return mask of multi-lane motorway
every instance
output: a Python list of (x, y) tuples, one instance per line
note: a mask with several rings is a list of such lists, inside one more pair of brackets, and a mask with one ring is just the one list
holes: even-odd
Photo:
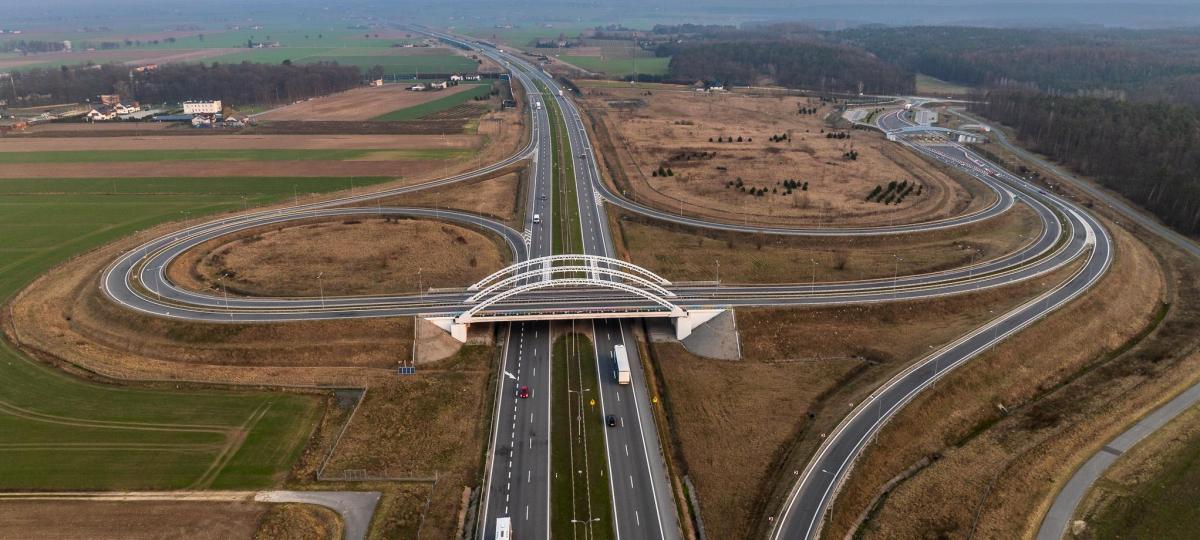
[[(929, 144), (901, 137), (901, 144), (979, 179), (995, 193), (996, 203), (975, 213), (934, 222), (854, 229), (796, 229), (749, 227), (708, 221), (645, 207), (612, 192), (601, 179), (586, 128), (573, 102), (548, 75), (517, 57), (480, 43), (471, 45), (504, 65), (528, 92), (529, 104), (547, 98), (533, 92), (535, 78), (547, 87), (562, 117), (575, 176), (563, 180), (575, 183), (582, 246), (570, 246), (585, 254), (613, 257), (614, 249), (603, 204), (613, 204), (660, 219), (700, 227), (792, 235), (862, 235), (916, 232), (980, 222), (1024, 203), (1034, 210), (1043, 222), (1043, 233), (1016, 252), (997, 259), (947, 271), (856, 282), (725, 287), (718, 285), (671, 287), (672, 303), (687, 309), (764, 305), (817, 305), (893, 301), (964, 293), (1032, 279), (1083, 259), (1082, 268), (1063, 284), (916, 363), (863, 401), (826, 439), (778, 512), (772, 538), (809, 538), (818, 535), (822, 518), (860, 451), (893, 413), (945, 373), (1087, 290), (1106, 270), (1112, 258), (1109, 236), (1096, 220), (1070, 202), (1041, 191), (955, 143)], [(164, 270), (180, 254), (202, 243), (252, 227), (316, 217), (373, 213), (450, 220), (492, 231), (507, 239), (515, 261), (551, 254), (559, 220), (554, 217), (549, 107), (531, 107), (531, 144), (513, 156), (483, 169), (419, 185), (216, 219), (149, 242), (120, 256), (105, 272), (101, 287), (111, 299), (132, 309), (161, 316), (193, 320), (242, 322), (411, 315), (458, 315), (466, 309), (467, 292), (320, 298), (234, 298), (182, 289), (169, 281)], [(490, 538), (496, 517), (509, 516), (523, 539), (549, 536), (550, 377), (552, 370), (549, 323), (534, 321), (508, 325), (498, 384), (479, 531), (481, 538)], [(681, 535), (673, 498), (651, 411), (653, 406), (637, 353), (637, 343), (628, 320), (602, 319), (593, 322), (602, 411), (620, 418), (620, 426), (604, 431), (615, 529), (620, 538), (675, 538)], [(467, 212), (370, 206), (378, 198), (474, 178), (525, 159), (533, 161), (523, 232)], [(601, 288), (536, 291), (493, 307), (500, 313), (591, 316), (623, 310), (629, 313), (649, 312), (658, 306)], [(612, 348), (622, 343), (630, 353), (633, 385), (617, 385), (607, 374)], [(879, 127), (889, 132), (912, 126), (901, 110), (880, 116)], [(520, 386), (529, 386), (529, 398), (516, 397)]]

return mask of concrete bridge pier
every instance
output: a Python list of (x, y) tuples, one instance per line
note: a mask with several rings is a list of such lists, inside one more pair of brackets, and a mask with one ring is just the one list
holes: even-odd
[(672, 317), (672, 321), (675, 329), (676, 339), (682, 341), (690, 335), (694, 329), (714, 318), (724, 312), (724, 309), (695, 309), (686, 311), (680, 316)]

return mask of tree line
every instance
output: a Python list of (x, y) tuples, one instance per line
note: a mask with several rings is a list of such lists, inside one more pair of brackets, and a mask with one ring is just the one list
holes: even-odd
[(362, 73), (357, 66), (342, 66), (335, 63), (291, 64), (268, 64), (244, 62), (239, 64), (201, 63), (166, 64), (155, 69), (138, 72), (118, 64), (91, 65), (54, 68), (38, 68), (12, 73), (16, 107), (87, 101), (101, 94), (121, 94), (124, 98), (147, 102), (172, 102), (201, 99), (219, 99), (234, 105), (283, 103), (350, 89), (361, 84)]
[(1139, 103), (1089, 97), (1051, 96), (1020, 89), (1004, 88), (991, 91), (970, 105), (971, 110), (1015, 128), (1022, 143), (1031, 149), (1049, 156), (1132, 200), (1184, 234), (1196, 235), (1200, 228), (1200, 109), (1164, 103)]
[(657, 56), (671, 56), (669, 70), (671, 79), (717, 81), (727, 84), (746, 85), (773, 83), (789, 87), (804, 87), (823, 91), (881, 93), (912, 93), (915, 88), (913, 75), (893, 65), (881, 61), (861, 50), (843, 46), (801, 41), (740, 41), (690, 44), (661, 44), (656, 52)]

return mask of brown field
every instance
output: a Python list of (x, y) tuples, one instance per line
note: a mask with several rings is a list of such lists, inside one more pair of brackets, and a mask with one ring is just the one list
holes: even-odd
[(743, 357), (740, 362), (702, 359), (673, 344), (654, 344), (653, 349), (659, 368), (678, 462), (696, 485), (705, 529), (710, 538), (761, 538), (768, 513), (778, 504), (773, 496), (791, 487), (793, 469), (800, 469), (821, 439), (853, 406), (880, 383), (929, 353), (930, 347), (949, 342), (993, 317), (980, 304), (1004, 310), (1060, 282), (1070, 270), (1063, 270), (1039, 280), (975, 294), (935, 300), (811, 309), (746, 309), (737, 311)]
[(519, 230), (523, 227), (522, 218), (524, 206), (522, 192), (528, 173), (523, 165), (517, 172), (509, 172), (496, 177), (458, 184), (446, 188), (423, 190), (398, 196), (386, 198), (380, 201), (383, 205), (445, 208), (471, 211), (497, 219)]
[[(463, 487), (477, 485), (490, 414), (484, 410), (495, 391), (490, 382), (493, 364), (498, 353), (496, 347), (464, 346), (457, 355), (447, 360), (420, 368), (415, 376), (381, 378), (373, 384), (329, 463), (326, 473), (335, 475), (348, 470), (360, 470), (377, 477), (432, 478), (436, 472), (439, 478), (422, 529), (422, 538), (453, 538)], [(400, 537), (384, 531), (375, 531), (382, 538)]]
[[(480, 135), (456, 134), (439, 137), (416, 135), (280, 135), (229, 134), (216, 130), (191, 130), (198, 132), (206, 131), (213, 134), (206, 136), (201, 144), (192, 139), (165, 135), (145, 135), (125, 137), (18, 138), (0, 139), (0, 152), (52, 151), (139, 150), (191, 150), (202, 144), (204, 149), (218, 150), (233, 149), (294, 149), (298, 150), (319, 149), (407, 150), (418, 149), (454, 149), (473, 150), (482, 147), (485, 142)], [(83, 127), (95, 129), (122, 127), (118, 124), (97, 123)], [(48, 124), (37, 128), (72, 127), (68, 124)], [(160, 123), (137, 124), (138, 128), (168, 125)]]
[(4, 70), (28, 65), (52, 63), (55, 69), (60, 64), (68, 65), (81, 64), (91, 61), (99, 64), (113, 62), (120, 62), (131, 65), (172, 62), (189, 62), (229, 54), (237, 49), (210, 49), (178, 50), (179, 49), (161, 50), (133, 49), (102, 51), (80, 51), (45, 53), (13, 58), (0, 58), (0, 70)]
[(413, 92), (406, 89), (408, 85), (398, 83), (375, 87), (358, 88), (332, 95), (320, 97), (270, 110), (257, 116), (258, 120), (291, 120), (310, 121), (333, 120), (345, 121), (352, 120), (367, 120), (400, 109), (428, 102), (466, 90), (471, 86), (461, 85), (438, 91)]
[(1033, 241), (1042, 231), (1037, 215), (1024, 204), (1014, 210), (983, 223), (941, 231), (889, 237), (844, 237), (840, 238), (761, 236), (722, 232), (690, 230), (628, 214), (618, 221), (630, 261), (652, 270), (671, 280), (715, 280), (719, 260), (721, 281), (728, 283), (768, 283), (848, 281), (940, 271), (997, 258)]
[(207, 538), (254, 538), (258, 529), (258, 523), (268, 512), (268, 504), (249, 502), (142, 501), (135, 502), (111, 501), (14, 501), (0, 501), (0, 540), (58, 540), (70, 538), (148, 540)]
[(48, 163), (8, 164), (0, 169), (0, 178), (73, 178), (124, 177), (155, 178), (185, 177), (290, 176), (298, 177), (365, 176), (441, 177), (447, 170), (446, 160), (382, 161), (306, 161), (207, 161), (173, 162), (168, 161), (133, 163)]
[(404, 293), (442, 287), (465, 287), (505, 266), (510, 255), (501, 240), (469, 228), (447, 223), (406, 219), (357, 218), (338, 221), (325, 221), (296, 226), (260, 228), (198, 248), (193, 256), (179, 259), (168, 270), (172, 280), (188, 288), (212, 291), (224, 291), (234, 295), (269, 297), (327, 295), (331, 296)]
[[(860, 516), (869, 518), (858, 530), (869, 537), (937, 535), (1012, 538), (1032, 536), (1058, 487), (1074, 472), (1070, 464), (1079, 463), (1123, 428), (1127, 420), (1174, 393), (1170, 390), (1194, 379), (1200, 357), (1184, 358), (1195, 346), (1196, 308), (1173, 309), (1146, 340), (1138, 333), (1153, 330), (1159, 303), (1177, 287), (1190, 304), (1200, 297), (1193, 271), (1172, 276), (1173, 285), (1165, 283), (1159, 259), (1128, 232), (1110, 227), (1116, 242), (1117, 261), (1095, 290), (951, 374), (900, 412), (865, 453), (836, 503), (825, 535), (838, 538), (855, 528)], [(912, 466), (916, 471), (880, 499), (879, 486)], [(1111, 352), (1132, 346), (1129, 352), (1118, 356)], [(1191, 343), (1180, 351), (1180, 340)], [(922, 459), (934, 458), (926, 467)]]
[[(949, 176), (939, 168), (877, 134), (852, 129), (848, 140), (827, 139), (824, 132), (830, 131), (822, 119), (834, 110), (809, 98), (789, 96), (770, 97), (737, 93), (715, 95), (690, 92), (650, 91), (637, 88), (591, 88), (582, 102), (589, 115), (607, 168), (617, 188), (628, 191), (633, 199), (663, 209), (720, 220), (777, 225), (828, 223), (866, 225), (930, 220), (967, 212), (987, 205), (994, 197), (975, 181)], [(864, 201), (875, 186), (903, 180), (921, 185), (922, 195), (909, 195), (900, 205)], [(767, 194), (756, 197), (726, 185), (740, 178), (749, 187), (767, 188)], [(781, 182), (790, 179), (809, 182), (809, 189), (786, 194)], [(799, 115), (796, 111), (800, 107), (820, 107), (817, 115)], [(718, 137), (743, 137), (745, 142), (707, 142)], [(790, 133), (789, 141), (769, 142), (771, 135)], [(671, 168), (672, 176), (654, 176), (660, 166)], [(860, 154), (857, 160), (844, 159), (842, 154), (853, 149)]]

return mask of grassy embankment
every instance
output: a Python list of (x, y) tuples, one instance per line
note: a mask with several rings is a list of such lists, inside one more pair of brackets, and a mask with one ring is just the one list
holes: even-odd
[[(4, 459), (0, 460), (0, 490), (95, 489), (263, 488), (279, 482), (299, 453), (319, 413), (318, 401), (305, 396), (265, 392), (177, 391), (110, 386), (81, 381), (28, 358), (4, 341), (0, 350), (0, 430), (3, 434)], [(0, 180), (0, 299), (7, 300), (38, 275), (75, 254), (184, 215), (193, 217), (283, 199), (302, 189), (307, 193), (345, 189), (348, 179), (314, 178), (153, 178), (119, 180), (121, 194), (113, 193), (114, 179)], [(360, 185), (384, 179), (357, 179)]]
[(604, 420), (600, 413), (598, 377), (591, 340), (579, 334), (571, 334), (555, 340), (552, 356), (555, 362), (552, 384), (552, 431), (551, 536), (558, 538), (581, 538), (604, 539), (613, 538), (611, 503), (604, 442)]

